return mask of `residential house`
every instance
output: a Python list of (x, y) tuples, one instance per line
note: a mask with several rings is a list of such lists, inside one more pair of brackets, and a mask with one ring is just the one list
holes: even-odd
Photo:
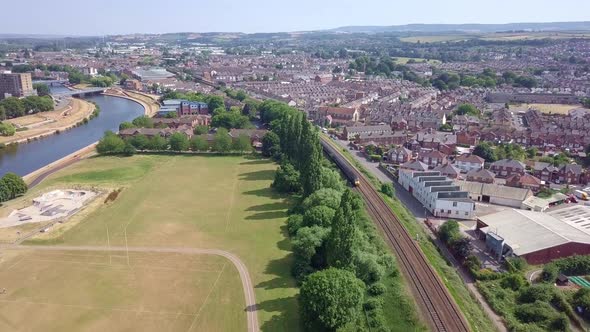
[(495, 162), (490, 165), (490, 170), (495, 173), (497, 177), (505, 178), (514, 174), (524, 174), (525, 169), (525, 165), (521, 162), (517, 160), (509, 159), (503, 159)]
[(416, 160), (414, 161), (409, 161), (405, 163), (400, 165), (400, 169), (403, 169), (417, 171), (424, 171), (428, 170), (428, 165), (427, 165), (420, 161)]
[(461, 173), (461, 170), (449, 163), (445, 163), (435, 167), (432, 171), (437, 171), (441, 173), (443, 175), (448, 177), (452, 179), (456, 179), (460, 177)]
[(510, 176), (506, 179), (506, 186), (513, 187), (529, 189), (534, 192), (538, 192), (542, 188), (543, 182), (538, 178), (530, 174), (526, 173), (524, 174), (514, 174)]
[(477, 155), (469, 154), (465, 154), (458, 156), (455, 160), (455, 166), (463, 172), (467, 173), (476, 170), (482, 169), (484, 166), (485, 160)]
[(412, 152), (408, 149), (402, 146), (398, 146), (400, 147), (393, 148), (386, 152), (387, 160), (392, 163), (399, 164), (403, 164), (411, 160), (412, 156)]
[(423, 151), (418, 154), (418, 160), (422, 162), (427, 165), (428, 165), (429, 168), (433, 168), (437, 166), (441, 165), (447, 161), (447, 155), (439, 151), (435, 150), (431, 150), (429, 151)]
[(360, 117), (360, 112), (355, 108), (333, 107), (327, 106), (323, 106), (318, 108), (318, 112), (317, 113), (320, 121), (325, 119), (331, 124), (347, 125), (355, 123), (359, 121)]
[(495, 174), (487, 169), (482, 168), (478, 170), (473, 170), (467, 173), (466, 176), (466, 180), (472, 182), (487, 183), (491, 184), (494, 183), (495, 179)]

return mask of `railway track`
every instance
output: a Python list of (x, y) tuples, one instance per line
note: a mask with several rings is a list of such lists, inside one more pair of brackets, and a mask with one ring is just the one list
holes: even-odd
[(400, 269), (406, 278), (424, 317), (428, 322), (433, 331), (452, 332), (470, 331), (469, 325), (443, 283), (429, 263), (420, 248), (376, 190), (360, 172), (352, 166), (346, 158), (326, 140), (324, 140), (329, 146), (324, 145), (324, 149), (332, 148), (332, 155), (335, 151), (341, 159), (337, 164), (342, 164), (343, 160), (349, 165), (348, 174), (351, 168), (360, 184), (357, 188), (364, 200), (369, 214), (381, 229), (387, 242), (392, 248), (398, 260)]

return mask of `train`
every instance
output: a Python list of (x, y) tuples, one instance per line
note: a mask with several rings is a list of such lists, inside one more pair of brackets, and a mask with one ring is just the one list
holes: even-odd
[(338, 166), (345, 176), (350, 183), (354, 186), (360, 186), (360, 181), (357, 172), (341, 154), (337, 152), (335, 148), (329, 143), (322, 139), (320, 139), (320, 142), (324, 151), (329, 158)]

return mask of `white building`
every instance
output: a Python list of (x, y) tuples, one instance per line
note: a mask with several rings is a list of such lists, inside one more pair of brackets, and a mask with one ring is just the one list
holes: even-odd
[(482, 169), (484, 166), (484, 159), (478, 156), (471, 154), (463, 154), (465, 155), (458, 156), (455, 160), (455, 166), (461, 170), (462, 172), (467, 173), (471, 171), (476, 171)]
[(455, 185), (452, 180), (436, 171), (422, 171), (400, 170), (399, 175), (398, 182), (416, 198), (428, 210), (436, 217), (458, 219), (470, 219), (474, 218), (475, 203), (469, 197), (469, 192), (461, 191), (459, 186)]

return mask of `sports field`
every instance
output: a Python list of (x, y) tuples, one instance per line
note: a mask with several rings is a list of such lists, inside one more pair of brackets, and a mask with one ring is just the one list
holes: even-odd
[[(238, 256), (247, 266), (255, 291), (260, 327), (263, 331), (288, 331), (299, 330), (295, 282), (290, 276), (291, 259), (284, 226), (288, 201), (269, 189), (277, 165), (267, 161), (248, 157), (162, 156), (136, 156), (128, 158), (110, 157), (91, 158), (55, 173), (26, 195), (32, 197), (51, 188), (81, 186), (123, 190), (113, 202), (101, 204), (72, 227), (53, 230), (37, 239), (29, 240), (28, 244), (111, 247), (201, 248), (225, 250)], [(10, 288), (1, 298), (33, 302), (25, 307), (14, 304), (10, 316), (22, 317), (22, 330), (30, 330), (45, 323), (47, 316), (59, 313), (62, 322), (55, 329), (62, 331), (74, 331), (86, 327), (107, 326), (114, 331), (127, 329), (134, 325), (132, 321), (122, 319), (117, 308), (132, 308), (131, 316), (144, 316), (140, 309), (151, 308), (152, 318), (165, 313), (174, 312), (180, 317), (167, 325), (152, 325), (145, 321), (139, 326), (155, 330), (188, 331), (189, 325), (181, 317), (192, 312), (192, 331), (247, 330), (244, 295), (236, 269), (227, 259), (204, 255), (160, 254), (173, 256), (177, 259), (200, 260), (193, 265), (179, 262), (171, 272), (162, 272), (169, 258), (156, 259), (152, 271), (141, 273), (135, 262), (143, 267), (146, 253), (118, 254), (111, 265), (112, 256), (104, 252), (96, 253), (96, 261), (85, 259), (80, 252), (68, 253), (51, 259), (46, 268), (56, 267), (56, 274), (43, 273), (35, 259), (39, 255), (47, 255), (46, 251), (36, 250), (26, 254), (14, 252), (25, 258), (0, 277), (0, 281), (11, 278), (18, 284), (18, 275), (25, 274), (38, 281), (38, 285), (23, 283), (18, 292), (12, 294)], [(118, 291), (105, 295), (114, 283), (86, 282), (94, 276), (107, 274), (111, 280), (122, 280), (113, 289), (129, 288), (141, 298), (129, 297)], [(79, 310), (53, 312), (41, 303), (56, 301), (60, 304), (75, 303), (90, 308), (82, 314)], [(201, 305), (208, 315), (196, 316), (192, 310)], [(187, 301), (176, 299), (176, 294), (185, 294)], [(72, 263), (67, 260), (78, 260), (82, 263)], [(210, 292), (208, 301), (202, 300)], [(137, 280), (133, 284), (124, 280)]]
[(241, 284), (234, 267), (223, 258), (215, 256), (149, 253), (130, 253), (128, 262), (126, 252), (107, 252), (37, 251), (6, 251), (0, 266), (1, 287), (7, 290), (0, 297), (0, 331), (123, 331), (235, 331), (244, 330), (246, 319), (242, 312), (245, 300), (235, 294), (241, 295)]
[(538, 109), (541, 113), (552, 114), (558, 114), (567, 115), (570, 110), (579, 109), (586, 109), (580, 105), (558, 104), (520, 104), (518, 105), (510, 105), (511, 110), (521, 111), (525, 111), (529, 109)]

